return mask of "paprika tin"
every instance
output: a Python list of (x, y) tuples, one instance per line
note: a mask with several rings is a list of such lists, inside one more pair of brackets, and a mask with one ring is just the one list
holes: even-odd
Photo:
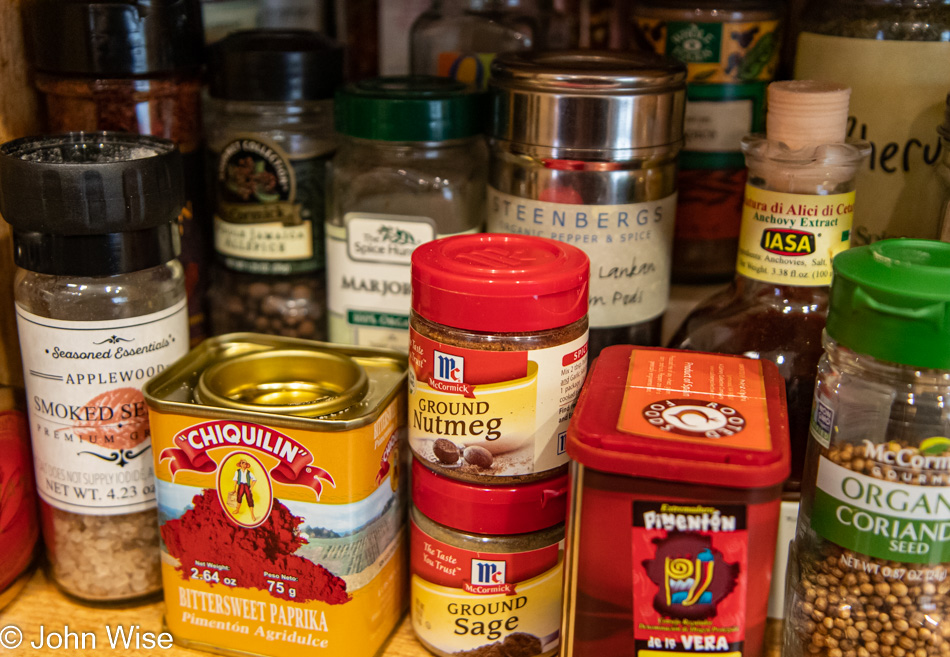
[(567, 452), (577, 463), (572, 471), (563, 626), (563, 657), (600, 657), (611, 653), (650, 657), (669, 650), (680, 655), (712, 651), (754, 656), (761, 655), (780, 506), (781, 485), (790, 472), (790, 452), (783, 380), (772, 362), (733, 356), (616, 345), (604, 350), (594, 365), (582, 392), (567, 434)]
[(148, 383), (144, 390), (150, 411), (156, 471), (167, 625), (178, 645), (235, 654), (279, 657), (314, 648), (329, 657), (369, 657), (377, 653), (405, 611), (407, 586), (404, 487), (400, 487), (399, 446), (405, 430), (406, 356), (386, 350), (359, 348), (245, 333), (211, 338)]
[(440, 657), (545, 657), (556, 654), (560, 641), (560, 629), (567, 474), (521, 485), (489, 486), (460, 482), (431, 471), (417, 459), (413, 461), (410, 556), (411, 570), (412, 624), (414, 632), (425, 647)]

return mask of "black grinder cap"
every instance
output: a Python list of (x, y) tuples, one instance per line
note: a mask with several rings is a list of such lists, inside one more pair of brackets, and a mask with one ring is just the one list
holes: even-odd
[(204, 54), (203, 30), (199, 0), (29, 0), (23, 3), (24, 25), (28, 40), (31, 63), (38, 71), (58, 74), (115, 77), (146, 75), (198, 68), (203, 64)]
[(294, 101), (321, 100), (331, 98), (343, 79), (343, 50), (340, 45), (316, 32), (305, 30), (261, 30), (236, 31), (210, 47), (208, 71), (209, 94), (215, 98), (242, 101)]
[(30, 271), (52, 275), (103, 276), (139, 271), (166, 263), (180, 253), (178, 220), (185, 203), (180, 152), (170, 140), (115, 132), (77, 132), (45, 137), (27, 137), (0, 145), (0, 213), (13, 229), (14, 259), (17, 265)]

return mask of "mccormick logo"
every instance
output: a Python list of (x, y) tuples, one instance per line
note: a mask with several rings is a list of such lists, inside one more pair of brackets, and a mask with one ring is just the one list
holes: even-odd
[(696, 437), (719, 438), (734, 435), (742, 431), (746, 425), (746, 420), (739, 411), (727, 405), (712, 401), (708, 402), (698, 399), (670, 399), (652, 403), (643, 409), (643, 415), (647, 422), (662, 430), (680, 435)]
[(463, 588), (466, 592), (478, 594), (496, 594), (503, 593), (509, 595), (515, 595), (514, 584), (506, 583), (506, 561), (490, 561), (478, 559), (471, 559), (471, 580), (463, 582)]
[(464, 381), (464, 358), (443, 353), (436, 350), (432, 353), (435, 361), (435, 369), (434, 378), (443, 381), (460, 383)]
[(803, 231), (780, 229), (768, 229), (763, 232), (760, 246), (767, 251), (776, 255), (795, 256), (802, 256), (814, 253), (816, 248), (816, 240), (813, 234)]
[[(188, 427), (176, 434), (173, 440), (175, 447), (163, 449), (159, 457), (159, 463), (169, 459), (169, 469), (173, 479), (177, 471), (182, 470), (206, 473), (214, 472), (218, 467), (217, 461), (209, 455), (209, 451), (219, 448), (237, 447), (265, 453), (278, 459), (278, 463), (270, 472), (271, 478), (278, 483), (305, 486), (314, 490), (318, 501), (325, 481), (335, 488), (335, 481), (329, 472), (313, 464), (313, 455), (303, 446), (293, 438), (268, 427), (239, 421), (225, 420), (213, 420)], [(216, 455), (219, 459), (226, 458), (233, 450), (227, 449)]]

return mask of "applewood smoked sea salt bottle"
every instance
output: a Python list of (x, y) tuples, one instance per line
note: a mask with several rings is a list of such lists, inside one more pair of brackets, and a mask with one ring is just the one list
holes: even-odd
[(78, 133), (16, 140), (0, 146), (0, 212), (13, 228), (14, 257), (18, 268), (13, 285), (41, 515), (52, 579), (63, 591), (88, 602), (124, 601), (155, 593), (161, 589), (157, 514), (148, 418), (141, 385), (188, 351), (189, 333), (183, 270), (177, 258), (180, 248), (177, 219), (184, 206), (181, 157), (170, 140), (119, 133)]

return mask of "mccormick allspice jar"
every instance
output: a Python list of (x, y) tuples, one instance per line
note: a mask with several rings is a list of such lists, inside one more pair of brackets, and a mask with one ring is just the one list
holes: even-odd
[(567, 502), (567, 474), (527, 484), (507, 486), (485, 486), (456, 481), (432, 471), (413, 460), (410, 555), (411, 581), (411, 615), (413, 630), (422, 644), (439, 657), (548, 657), (556, 654), (560, 643), (564, 524)]
[(540, 236), (579, 246), (592, 261), (590, 297), (590, 353), (595, 357), (604, 346), (620, 343), (658, 345), (662, 316), (668, 306), (676, 193), (676, 158), (683, 142), (686, 66), (650, 52), (575, 51), (571, 52), (513, 53), (498, 55), (492, 66), (493, 123), (491, 127), (487, 231)]
[(565, 469), (568, 460), (564, 443), (565, 431), (587, 370), (588, 327), (587, 308), (589, 261), (581, 249), (552, 240), (530, 236), (481, 234), (440, 239), (417, 248), (412, 255), (412, 311), (410, 316), (409, 445), (421, 463), (447, 477), (485, 484), (509, 485), (545, 478)]
[(157, 508), (148, 416), (141, 388), (144, 383), (187, 352), (189, 339), (184, 274), (179, 260), (178, 216), (184, 204), (180, 154), (169, 140), (102, 131), (20, 139), (0, 146), (0, 211), (12, 227), (15, 264), (14, 294), (43, 531), (53, 581), (64, 591), (88, 602), (125, 601), (161, 590)]

